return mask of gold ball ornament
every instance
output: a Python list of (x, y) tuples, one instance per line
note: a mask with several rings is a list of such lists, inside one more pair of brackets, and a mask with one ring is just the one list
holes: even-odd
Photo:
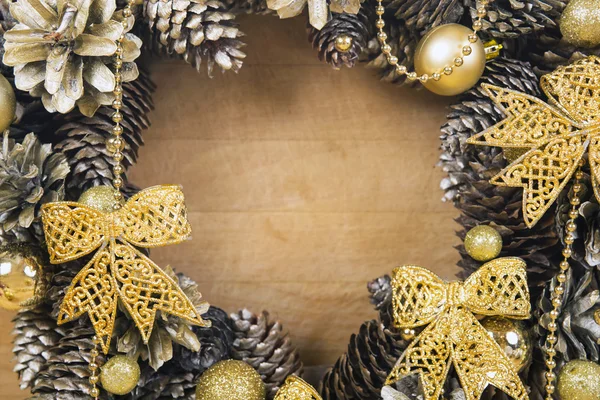
[(570, 44), (581, 47), (594, 47), (600, 45), (600, 0), (571, 0), (565, 8), (560, 19), (560, 30), (565, 40)]
[(41, 266), (37, 260), (33, 257), (15, 254), (8, 252), (0, 256), (0, 308), (13, 311), (35, 304), (37, 292), (37, 283), (41, 270)]
[(140, 368), (135, 359), (124, 355), (118, 355), (113, 357), (101, 367), (100, 381), (103, 388), (108, 392), (115, 395), (126, 395), (136, 387), (140, 377)]
[(344, 53), (350, 50), (352, 46), (353, 42), (353, 38), (348, 35), (344, 34), (337, 36), (335, 40), (335, 49), (340, 52)]
[(82, 194), (78, 200), (78, 202), (104, 212), (109, 213), (113, 211), (113, 207), (117, 201), (114, 197), (115, 189), (109, 186), (97, 186), (91, 188), (87, 190)]
[(0, 132), (5, 130), (10, 127), (15, 118), (16, 110), (16, 98), (15, 93), (12, 86), (8, 80), (3, 76), (1, 76), (0, 81)]
[(533, 342), (531, 334), (522, 321), (501, 317), (495, 316), (493, 317), (487, 317), (482, 320), (481, 324), (492, 338), (499, 345), (513, 365), (515, 371), (520, 372), (530, 363), (532, 358)]
[(600, 400), (600, 365), (594, 362), (587, 360), (573, 360), (564, 365), (561, 369), (558, 375), (557, 392), (561, 400)]
[(235, 360), (225, 360), (217, 363), (207, 370), (201, 377), (196, 389), (196, 400), (264, 400), (266, 396), (266, 391), (264, 383), (256, 370), (246, 363)]
[(478, 261), (485, 262), (495, 258), (500, 254), (502, 247), (502, 236), (493, 228), (486, 225), (481, 225), (473, 228), (467, 232), (464, 241), (465, 250), (472, 258)]
[[(459, 24), (446, 24), (437, 27), (428, 32), (419, 42), (415, 51), (414, 58), (415, 71), (419, 77), (426, 74), (430, 77), (434, 74), (442, 74), (439, 80), (429, 79), (423, 83), (427, 89), (439, 95), (452, 96), (465, 92), (476, 84), (482, 76), (485, 66), (486, 58), (484, 45), (479, 38), (474, 44), (469, 41), (468, 36), (474, 33), (471, 29)], [(457, 57), (461, 59), (460, 66), (456, 66)], [(470, 52), (464, 50), (470, 46)]]

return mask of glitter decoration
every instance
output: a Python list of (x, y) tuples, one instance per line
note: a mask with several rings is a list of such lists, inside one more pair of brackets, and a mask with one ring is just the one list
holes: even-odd
[(465, 251), (475, 260), (485, 262), (497, 257), (500, 253), (502, 248), (502, 236), (493, 228), (486, 225), (481, 225), (473, 228), (467, 232), (464, 241)]
[(280, 388), (275, 397), (274, 400), (322, 400), (322, 399), (316, 390), (312, 386), (302, 379), (296, 376), (289, 376), (286, 380), (285, 384)]
[(563, 366), (559, 372), (557, 388), (560, 399), (565, 400), (596, 400), (600, 399), (600, 365), (590, 360), (572, 360)]
[(493, 146), (505, 148), (528, 148), (527, 152), (491, 179), (491, 183), (500, 186), (523, 187), (523, 218), (528, 227), (534, 226), (556, 200), (569, 181), (587, 151), (595, 196), (600, 199), (600, 57), (590, 56), (567, 66), (560, 67), (541, 78), (541, 88), (549, 99), (550, 105), (537, 98), (512, 90), (486, 84), (482, 85), (489, 95), (507, 117), (492, 127), (468, 139), (469, 144)]
[(97, 186), (89, 189), (82, 193), (78, 200), (78, 202), (106, 213), (109, 213), (113, 211), (113, 206), (117, 201), (114, 197), (115, 189), (109, 186)]
[(217, 363), (207, 370), (201, 377), (196, 389), (196, 399), (201, 400), (264, 400), (266, 396), (266, 391), (264, 383), (257, 371), (245, 362), (236, 360), (225, 360)]
[(600, 45), (600, 2), (597, 0), (571, 0), (567, 5), (562, 13), (560, 21), (560, 29), (563, 36), (566, 41), (571, 44), (580, 47), (594, 47)]
[(522, 321), (496, 316), (487, 317), (480, 321), (485, 330), (487, 331), (491, 338), (495, 340), (506, 355), (511, 361), (516, 371), (521, 372), (529, 365), (532, 359), (533, 345), (533, 341), (530, 332)]
[(454, 282), (446, 283), (430, 271), (417, 266), (403, 266), (394, 270), (392, 282), (392, 297), (394, 325), (401, 329), (427, 326), (409, 345), (396, 364), (386, 381), (386, 385), (392, 385), (406, 376), (418, 373), (425, 400), (437, 400), (441, 395), (449, 369), (452, 365), (458, 375), (467, 400), (478, 400), (489, 384), (497, 388), (516, 400), (528, 399), (527, 391), (513, 365), (496, 342), (492, 339), (473, 314), (489, 316), (503, 316), (518, 319), (529, 319), (531, 305), (526, 275), (526, 263), (519, 258), (508, 257), (496, 259), (485, 264), (464, 282)]
[(100, 379), (103, 388), (108, 392), (115, 395), (125, 395), (132, 391), (136, 386), (141, 374), (140, 367), (134, 358), (123, 355), (118, 355), (113, 357), (101, 368)]
[(67, 291), (59, 310), (58, 325), (72, 321), (87, 313), (91, 321), (104, 353), (108, 353), (119, 301), (137, 326), (144, 342), (148, 343), (153, 329), (156, 312), (159, 311), (179, 317), (199, 326), (210, 326), (210, 322), (202, 320), (201, 314), (209, 308), (207, 302), (198, 310), (180, 288), (177, 283), (135, 247), (151, 248), (183, 242), (191, 233), (181, 187), (174, 185), (162, 185), (143, 190), (132, 197), (117, 211), (106, 213), (77, 202), (58, 202), (46, 203), (41, 210), (45, 236), (51, 263), (58, 264), (77, 259), (98, 250), (93, 258), (75, 277)]

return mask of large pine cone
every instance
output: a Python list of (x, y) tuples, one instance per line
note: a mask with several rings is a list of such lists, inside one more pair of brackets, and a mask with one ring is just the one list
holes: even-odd
[[(372, 33), (374, 22), (371, 17), (372, 13), (371, 8), (366, 4), (360, 8), (358, 15), (343, 13), (340, 14), (334, 13), (332, 17), (322, 29), (318, 30), (311, 25), (307, 23), (307, 29), (309, 40), (318, 52), (319, 59), (328, 63), (336, 69), (346, 66), (350, 68), (353, 67), (361, 54), (366, 49), (367, 43)], [(337, 38), (343, 35), (347, 36), (352, 39), (352, 44), (349, 50), (342, 52), (337, 50), (335, 43)]]
[[(503, 237), (504, 245), (501, 255), (507, 255), (521, 257), (527, 262), (529, 283), (534, 301), (545, 283), (555, 273), (561, 248), (554, 225), (553, 213), (548, 211), (535, 227), (530, 229), (525, 226), (522, 217), (522, 189), (496, 186), (489, 183), (489, 179), (499, 172), (506, 164), (501, 148), (467, 145), (466, 141), (469, 137), (486, 129), (504, 118), (501, 111), (484, 92), (482, 88), (478, 87), (469, 91), (459, 98), (459, 102), (451, 107), (447, 122), (442, 128), (442, 154), (440, 158), (440, 164), (449, 175), (440, 184), (446, 192), (445, 199), (453, 201), (461, 213), (457, 221), (464, 227), (458, 234), (462, 240), (467, 231), (475, 226), (483, 224), (494, 226)], [(538, 86), (538, 80), (528, 63), (505, 59), (498, 59), (487, 65), (482, 81), (536, 96), (541, 96)], [(458, 247), (462, 257), (459, 265), (464, 269), (463, 276), (467, 276), (479, 268), (480, 264), (468, 256), (463, 245)]]
[(234, 359), (242, 360), (255, 368), (261, 376), (267, 387), (267, 398), (271, 400), (289, 375), (300, 375), (303, 367), (297, 350), (293, 345), (287, 333), (284, 332), (280, 322), (270, 320), (269, 315), (265, 310), (258, 316), (245, 309), (231, 315), (232, 327), (236, 338), (233, 344), (232, 355)]
[(152, 35), (151, 46), (156, 52), (179, 56), (199, 70), (204, 59), (211, 77), (215, 63), (223, 70), (232, 70), (236, 72), (241, 68), (245, 54), (239, 49), (245, 45), (239, 38), (243, 35), (234, 20), (236, 15), (229, 11), (225, 4), (217, 0), (211, 0), (204, 2), (188, 0), (149, 0), (144, 3), (144, 14)]

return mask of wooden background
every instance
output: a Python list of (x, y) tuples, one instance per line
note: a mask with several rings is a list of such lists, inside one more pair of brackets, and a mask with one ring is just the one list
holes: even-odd
[[(248, 42), (246, 63), (239, 74), (220, 74), (211, 80), (181, 62), (153, 60), (152, 71), (157, 86), (152, 128), (145, 133), (146, 144), (130, 177), (141, 187), (167, 183), (180, 183), (184, 187), (194, 235), (190, 242), (153, 251), (153, 259), (162, 267), (168, 264), (196, 279), (206, 300), (231, 312), (245, 306), (256, 312), (266, 308), (288, 328), (306, 364), (331, 363), (346, 349), (350, 334), (357, 331), (362, 321), (376, 317), (367, 297), (366, 283), (402, 263), (416, 263), (430, 268), (449, 279), (456, 271), (454, 207), (440, 201), (442, 193), (438, 185), (443, 173), (437, 166), (439, 126), (443, 123), (448, 99), (379, 82), (373, 71), (360, 67), (335, 71), (319, 61), (306, 38), (303, 18), (281, 21), (272, 17), (248, 17), (240, 19)], [(16, 375), (11, 372), (10, 314), (0, 312), (0, 399), (19, 399)]]

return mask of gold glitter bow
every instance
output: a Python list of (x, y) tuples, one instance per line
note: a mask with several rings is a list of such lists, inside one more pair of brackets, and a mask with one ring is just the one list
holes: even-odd
[(275, 397), (274, 400), (322, 400), (321, 396), (318, 393), (312, 386), (299, 377), (291, 375), (287, 378), (285, 384), (280, 388)]
[(202, 320), (199, 312), (179, 287), (177, 283), (148, 258), (134, 247), (150, 248), (183, 242), (192, 231), (187, 219), (183, 193), (179, 187), (174, 185), (164, 185), (149, 188), (137, 193), (119, 210), (107, 213), (76, 202), (55, 202), (45, 204), (42, 208), (42, 219), (51, 263), (56, 264), (74, 260), (99, 249), (91, 260), (74, 278), (61, 305), (58, 320), (59, 324), (74, 320), (87, 312), (102, 346), (104, 353), (108, 353), (119, 299), (139, 329), (143, 339), (147, 343), (152, 331), (156, 312), (160, 311), (174, 315), (201, 326), (208, 326), (209, 322)]
[(418, 373), (425, 400), (436, 400), (440, 397), (451, 363), (457, 372), (467, 400), (479, 399), (486, 387), (491, 384), (517, 400), (528, 399), (527, 392), (512, 364), (498, 344), (491, 338), (473, 314), (486, 315), (498, 315), (518, 319), (528, 319), (530, 311), (530, 301), (524, 261), (518, 258), (505, 257), (493, 260), (485, 264), (464, 282), (446, 283), (430, 271), (416, 266), (405, 266), (395, 269), (392, 282), (393, 292), (393, 313), (395, 326), (402, 329), (419, 327), (429, 324), (418, 337), (413, 340), (402, 355), (387, 379), (386, 384), (391, 385), (409, 374)]
[(523, 187), (523, 212), (525, 223), (530, 227), (534, 226), (557, 198), (573, 174), (587, 150), (595, 195), (600, 202), (600, 58), (592, 56), (576, 62), (568, 66), (560, 67), (550, 74), (544, 75), (541, 79), (541, 87), (548, 97), (550, 105), (537, 98), (515, 91), (490, 85), (483, 85), (488, 94), (502, 110), (507, 118), (483, 132), (472, 137), (466, 142), (470, 144), (496, 146), (508, 149), (525, 149), (525, 153), (491, 179), (492, 183), (500, 186)]

